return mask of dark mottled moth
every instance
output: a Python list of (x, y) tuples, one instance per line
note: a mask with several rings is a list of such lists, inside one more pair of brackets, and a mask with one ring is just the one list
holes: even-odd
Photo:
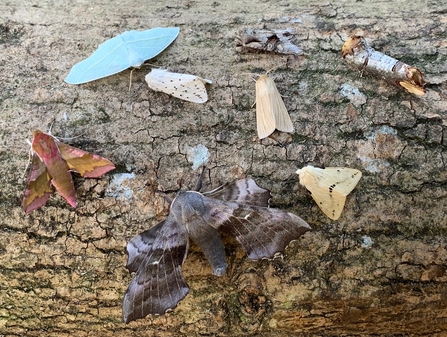
[(299, 55), (303, 53), (302, 49), (296, 45), (295, 36), (295, 30), (291, 28), (283, 30), (262, 30), (246, 29), (239, 32), (235, 40), (236, 48), (237, 52), (266, 51), (284, 54), (290, 54)]
[(348, 63), (361, 71), (365, 71), (373, 75), (399, 87), (415, 95), (423, 95), (426, 91), (424, 87), (425, 84), (424, 75), (418, 68), (410, 66), (404, 63), (371, 48), (365, 39), (361, 36), (351, 36), (345, 43), (342, 48), (342, 56)]
[(123, 319), (125, 323), (153, 314), (164, 314), (168, 309), (172, 309), (187, 295), (189, 288), (182, 275), (181, 267), (187, 255), (190, 238), (200, 247), (211, 266), (214, 275), (220, 276), (225, 273), (227, 267), (224, 247), (218, 230), (234, 236), (244, 249), (251, 260), (273, 257), (275, 253), (283, 251), (290, 242), (310, 230), (310, 226), (299, 217), (291, 213), (267, 207), (271, 192), (256, 185), (253, 179), (243, 179), (202, 194), (196, 191), (180, 191), (172, 202), (170, 208), (170, 213), (167, 219), (131, 239), (127, 246), (128, 258), (127, 269), (135, 274), (126, 292), (123, 302)]

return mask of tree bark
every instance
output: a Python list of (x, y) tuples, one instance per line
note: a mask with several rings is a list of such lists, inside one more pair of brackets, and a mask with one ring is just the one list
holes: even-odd
[[(0, 111), (1, 115), (0, 178), (2, 183), (0, 214), (0, 336), (86, 336), (95, 333), (101, 336), (217, 336), (362, 335), (420, 335), (443, 336), (447, 328), (447, 219), (447, 168), (447, 66), (447, 4), (440, 1), (335, 1), (318, 4), (314, 1), (176, 1), (67, 2), (62, 0), (30, 2), (13, 0), (0, 4)], [(247, 176), (273, 192), (272, 206), (296, 213), (310, 224), (313, 230), (290, 244), (282, 256), (272, 260), (250, 261), (234, 239), (225, 238), (229, 269), (224, 277), (215, 277), (200, 250), (193, 244), (182, 270), (191, 291), (172, 312), (124, 324), (121, 317), (121, 300), (132, 277), (125, 268), (127, 240), (164, 219), (170, 207), (155, 190), (166, 191), (172, 198), (179, 189), (193, 189), (199, 174), (187, 159), (188, 148), (204, 144), (211, 153), (204, 189), (209, 190), (225, 182)], [(134, 70), (129, 91), (130, 70), (83, 85), (67, 85), (63, 80), (72, 66), (90, 55), (101, 42), (127, 30), (179, 26), (182, 31), (173, 45), (149, 63), (177, 72), (189, 73), (213, 80), (207, 104), (193, 104), (148, 89), (143, 79), (151, 67), (145, 66)], [(78, 206), (75, 210), (54, 193), (46, 205), (26, 216), (21, 208), (29, 146), (26, 142), (36, 128), (46, 131), (54, 119), (53, 135), (72, 139), (63, 142), (109, 158), (118, 168), (100, 179), (75, 178)], [(427, 93), (419, 98), (376, 78), (351, 69), (341, 57), (342, 44), (353, 33), (363, 35), (375, 49), (422, 70), (427, 78)], [(349, 195), (340, 220), (332, 221), (321, 212), (294, 172), (307, 164), (318, 166), (345, 166), (360, 169), (364, 175), (356, 189)], [(296, 128), (290, 140), (256, 139), (254, 79), (270, 70)], [(267, 53), (237, 53), (234, 44), (235, 33), (244, 28), (295, 29), (305, 55), (298, 56)]]

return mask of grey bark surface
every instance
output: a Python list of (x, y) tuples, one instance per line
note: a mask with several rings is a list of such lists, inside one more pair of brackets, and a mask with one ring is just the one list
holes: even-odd
[[(444, 336), (447, 329), (447, 188), (447, 65), (447, 3), (439, 1), (330, 1), (317, 4), (313, 1), (139, 1), (11, 1), (0, 2), (0, 183), (0, 336), (137, 336), (199, 336), (380, 335)], [(225, 237), (228, 267), (226, 276), (216, 278), (200, 250), (193, 244), (182, 270), (191, 292), (172, 312), (124, 324), (121, 317), (121, 301), (132, 276), (127, 272), (125, 246), (130, 238), (166, 218), (169, 206), (155, 190), (167, 191), (172, 197), (180, 188), (192, 190), (199, 174), (187, 160), (188, 148), (203, 144), (211, 151), (204, 191), (243, 176), (254, 178), (260, 186), (272, 190), (272, 206), (298, 214), (314, 229), (290, 244), (282, 256), (272, 260), (250, 261), (235, 241)], [(73, 65), (91, 54), (101, 42), (127, 30), (141, 30), (159, 26), (178, 26), (181, 30), (176, 42), (150, 63), (173, 71), (189, 73), (213, 80), (207, 103), (201, 105), (186, 102), (149, 90), (143, 79), (151, 67), (133, 70), (130, 92), (128, 71), (83, 85), (67, 85), (63, 80)], [(100, 179), (75, 178), (79, 206), (74, 210), (56, 193), (45, 206), (26, 216), (21, 208), (29, 146), (26, 142), (36, 128), (46, 131), (54, 119), (54, 135), (70, 139), (64, 142), (105, 157), (115, 163), (118, 168)], [(350, 69), (341, 58), (341, 46), (353, 32), (365, 36), (373, 48), (419, 68), (426, 73), (427, 94), (420, 99), (371, 76)], [(318, 166), (346, 166), (360, 169), (364, 175), (356, 189), (350, 194), (340, 220), (331, 222), (318, 208), (294, 172), (307, 164)], [(291, 139), (281, 144), (271, 139), (256, 140), (254, 76), (269, 71), (286, 103), (296, 130)], [(294, 29), (306, 55), (296, 56), (265, 53), (240, 54), (234, 50), (235, 33), (243, 28)], [(346, 93), (347, 84), (358, 89)]]

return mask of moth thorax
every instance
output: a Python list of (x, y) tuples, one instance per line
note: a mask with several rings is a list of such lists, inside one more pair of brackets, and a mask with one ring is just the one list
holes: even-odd
[(198, 215), (202, 215), (206, 212), (206, 208), (203, 202), (203, 195), (197, 192), (191, 191), (180, 191), (175, 198), (172, 203), (171, 208), (171, 213), (174, 214), (178, 221), (182, 221), (182, 222), (190, 220), (194, 217)]
[(299, 175), (299, 180), (301, 184), (305, 186), (310, 184), (313, 185), (317, 183), (317, 179), (316, 177), (312, 175), (310, 170), (306, 168), (303, 168)]

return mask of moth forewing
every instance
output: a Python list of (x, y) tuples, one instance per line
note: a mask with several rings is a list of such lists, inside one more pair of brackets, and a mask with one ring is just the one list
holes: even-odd
[(130, 272), (136, 272), (124, 296), (122, 307), (123, 319), (125, 323), (144, 317), (150, 314), (163, 314), (177, 305), (189, 292), (189, 288), (182, 275), (181, 268), (188, 251), (188, 237), (183, 226), (177, 223), (170, 214), (166, 220), (133, 238), (128, 244), (127, 249), (129, 256), (127, 267)]
[(293, 132), (293, 125), (284, 103), (279, 93), (273, 80), (266, 75), (261, 75), (256, 82), (256, 112), (258, 136), (261, 139), (268, 137), (276, 129), (283, 132)]
[(28, 180), (26, 189), (24, 193), (22, 204), (23, 208), (27, 214), (36, 209), (44, 205), (48, 200), (52, 192), (51, 185), (51, 178), (48, 174), (45, 165), (38, 155), (34, 153), (32, 156), (32, 161)]
[(346, 197), (355, 187), (359, 181), (362, 175), (360, 171), (352, 168), (336, 167), (328, 167), (324, 169), (318, 168), (311, 166), (307, 166), (296, 171), (299, 176), (300, 184), (310, 191), (312, 197), (323, 212), (330, 218), (336, 221), (340, 216), (344, 207)]
[(425, 94), (425, 85), (424, 74), (418, 68), (410, 66), (389, 56), (377, 51), (373, 49), (363, 37), (354, 35), (349, 38), (342, 47), (342, 57), (351, 65), (361, 71), (365, 71), (377, 77), (381, 78), (394, 85), (406, 90), (411, 93), (419, 96)]
[(267, 86), (262, 76), (256, 81), (256, 117), (258, 138), (262, 139), (267, 137), (274, 132), (275, 128), (276, 128), (275, 119), (269, 98), (269, 94)]
[(146, 75), (145, 79), (148, 85), (152, 90), (166, 93), (177, 98), (196, 103), (204, 103), (208, 100), (208, 96), (205, 84), (212, 84), (211, 80), (201, 78), (197, 76), (188, 74), (182, 74), (170, 72), (164, 69), (152, 69), (152, 71)]
[(56, 138), (49, 134), (36, 130), (33, 134), (32, 149), (41, 159), (45, 166), (48, 174), (51, 178), (51, 183), (59, 193), (72, 207), (76, 207), (76, 194), (71, 174), (66, 161), (61, 158), (59, 147), (58, 148), (59, 142)]
[(269, 200), (271, 199), (271, 195), (269, 190), (259, 187), (253, 179), (247, 178), (245, 179), (240, 179), (231, 183), (226, 183), (211, 191), (203, 193), (203, 195), (214, 199), (218, 199), (224, 201), (230, 201), (243, 204), (256, 206), (269, 207)]

